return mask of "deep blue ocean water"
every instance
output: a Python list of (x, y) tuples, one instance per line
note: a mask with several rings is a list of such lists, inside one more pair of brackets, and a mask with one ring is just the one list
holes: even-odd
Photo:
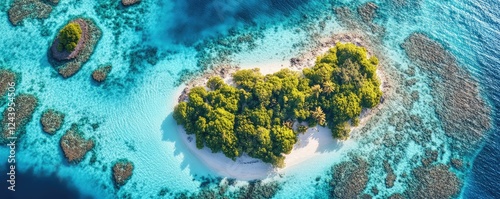
[[(3, 33), (0, 43), (0, 67), (10, 68), (22, 74), (19, 91), (37, 94), (41, 104), (27, 128), (27, 132), (18, 148), (18, 192), (13, 194), (4, 188), (8, 185), (2, 180), (0, 195), (5, 198), (109, 198), (129, 196), (133, 198), (157, 197), (159, 191), (165, 188), (172, 193), (184, 192), (195, 193), (201, 189), (202, 176), (217, 177), (217, 175), (192, 155), (179, 139), (171, 113), (180, 88), (177, 83), (184, 73), (199, 71), (206, 67), (199, 63), (222, 55), (236, 63), (285, 63), (299, 52), (313, 33), (323, 36), (350, 31), (360, 31), (355, 27), (340, 23), (334, 11), (335, 6), (348, 6), (355, 15), (357, 7), (368, 1), (286, 0), (233, 0), (144, 0), (141, 4), (126, 9), (118, 7), (119, 1), (76, 0), (60, 2), (54, 9), (49, 18), (44, 20), (26, 20), (22, 26), (13, 27), (8, 21), (7, 10), (13, 0), (0, 3), (0, 29)], [(434, 38), (456, 57), (460, 66), (468, 71), (479, 82), (481, 95), (491, 107), (491, 127), (475, 157), (466, 157), (474, 160), (472, 169), (459, 176), (465, 183), (460, 198), (500, 198), (500, 125), (500, 2), (492, 0), (464, 2), (422, 0), (412, 1), (380, 0), (375, 2), (380, 7), (374, 23), (385, 28), (386, 33), (379, 41), (389, 60), (398, 64), (386, 70), (404, 71), (411, 65), (399, 46), (412, 32), (423, 32)], [(75, 76), (65, 80), (59, 77), (50, 66), (44, 53), (59, 28), (69, 19), (79, 15), (93, 18), (103, 31), (103, 36), (90, 60)], [(337, 164), (350, 149), (326, 152), (317, 158), (285, 172), (282, 190), (276, 194), (275, 198), (325, 198), (329, 191), (321, 185), (317, 186), (316, 178), (328, 179), (331, 166)], [(102, 124), (99, 130), (90, 134), (98, 140), (95, 152), (100, 162), (96, 165), (89, 165), (89, 155), (79, 166), (65, 163), (58, 145), (59, 138), (72, 122), (80, 121), (83, 117)], [(120, 191), (112, 188), (109, 164), (119, 158), (127, 158), (135, 162), (136, 168), (132, 179)], [(66, 125), (53, 138), (42, 133), (38, 121), (43, 110), (50, 107), (65, 112), (68, 116)], [(433, 107), (426, 105), (432, 97), (426, 76), (417, 71), (417, 89), (424, 100), (416, 102), (419, 106), (408, 110), (430, 123), (436, 122)], [(380, 121), (374, 124), (370, 138), (374, 140), (385, 131), (395, 131), (384, 118), (397, 111), (406, 110), (400, 102), (388, 102), (392, 109), (385, 109)], [(109, 83), (99, 86), (90, 83), (89, 74), (99, 65), (109, 62), (114, 66)], [(405, 152), (407, 156), (395, 169), (397, 174), (408, 172), (414, 167), (410, 156), (424, 153), (422, 147), (408, 143)], [(353, 145), (353, 149), (378, 157), (387, 150), (374, 145)], [(252, 34), (255, 41), (238, 45), (224, 42), (244, 34)], [(394, 189), (381, 189), (381, 197), (406, 190), (405, 182), (396, 182)], [(385, 176), (374, 168), (369, 185), (380, 184)], [(9, 153), (5, 148), (0, 148), (0, 160)], [(446, 138), (437, 136), (434, 141), (438, 143), (446, 143)], [(326, 21), (324, 30), (315, 26), (321, 21)], [(448, 147), (443, 156), (450, 156)], [(440, 162), (447, 163), (447, 158), (440, 158)]]
[(500, 42), (500, 6), (498, 2), (490, 1), (478, 1), (470, 13), (477, 13), (473, 19), (475, 21), (470, 23), (471, 27), (480, 39), (479, 45), (473, 47), (477, 53), (478, 72), (477, 76), (482, 85), (484, 94), (488, 99), (493, 109), (492, 118), (492, 130), (483, 147), (475, 159), (473, 168), (463, 194), (464, 198), (496, 198), (500, 197), (498, 190), (500, 190), (500, 184), (497, 180), (500, 176), (500, 170), (498, 165), (500, 165), (500, 114), (499, 116), (500, 107), (500, 47), (497, 42)]

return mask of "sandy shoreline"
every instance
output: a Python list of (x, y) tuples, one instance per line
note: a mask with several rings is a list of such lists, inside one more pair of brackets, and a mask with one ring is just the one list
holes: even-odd
[[(195, 135), (187, 135), (182, 126), (178, 126), (177, 130), (182, 140), (192, 153), (208, 167), (216, 173), (224, 177), (232, 178), (240, 180), (247, 180), (262, 179), (275, 176), (290, 167), (304, 162), (316, 156), (329, 149), (336, 149), (340, 148), (339, 140), (333, 139), (330, 129), (319, 126), (309, 128), (304, 134), (299, 134), (297, 143), (294, 146), (290, 154), (285, 155), (285, 167), (280, 169), (273, 168), (271, 164), (265, 163), (260, 160), (250, 157), (245, 154), (233, 161), (221, 153), (212, 153), (210, 149), (206, 147), (200, 150), (196, 148)], [(185, 94), (193, 87), (198, 86), (204, 86), (209, 77), (216, 75), (220, 76), (227, 82), (231, 81), (231, 74), (239, 69), (247, 69), (258, 68), (263, 75), (271, 74), (285, 68), (288, 68), (295, 71), (300, 71), (304, 68), (313, 66), (317, 56), (324, 53), (338, 41), (347, 42), (344, 34), (341, 39), (334, 37), (329, 41), (315, 49), (315, 50), (299, 56), (295, 62), (277, 61), (272, 61), (268, 64), (262, 64), (256, 67), (250, 63), (244, 63), (237, 66), (226, 65), (212, 70), (205, 73), (200, 77), (194, 79), (187, 84), (179, 89), (176, 96), (180, 96), (174, 103), (176, 104), (187, 99)], [(370, 118), (378, 112), (385, 103), (382, 103), (377, 106), (368, 110), (363, 110), (360, 116), (360, 124), (356, 127), (352, 127), (351, 131), (362, 128)], [(385, 97), (389, 89), (387, 75), (379, 66), (376, 73), (381, 81), (381, 88)], [(359, 38), (349, 36), (347, 38), (357, 45), (365, 46)], [(369, 50), (369, 56), (373, 54)]]

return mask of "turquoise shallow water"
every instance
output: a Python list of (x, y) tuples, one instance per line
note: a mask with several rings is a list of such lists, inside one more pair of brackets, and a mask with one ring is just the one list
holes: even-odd
[[(218, 184), (217, 175), (192, 155), (179, 139), (171, 112), (180, 90), (179, 82), (190, 73), (196, 73), (221, 63), (283, 63), (320, 43), (319, 38), (346, 32), (365, 35), (379, 56), (384, 57), (383, 68), (389, 75), (396, 94), (386, 100), (378, 115), (363, 128), (353, 132), (354, 144), (339, 150), (326, 150), (312, 160), (287, 169), (281, 178), (264, 180), (278, 182), (281, 188), (272, 196), (276, 198), (327, 198), (331, 192), (332, 167), (354, 156), (361, 156), (369, 162), (368, 179), (363, 193), (372, 194), (371, 187), (377, 187), (379, 191), (377, 198), (385, 198), (395, 193), (403, 193), (411, 188), (411, 171), (420, 165), (426, 149), (438, 150), (437, 163), (449, 164), (450, 158), (462, 154), (452, 147), (436, 111), (439, 107), (430, 75), (410, 60), (401, 45), (413, 32), (422, 32), (439, 43), (456, 58), (459, 66), (469, 72), (474, 80), (478, 80), (481, 95), (491, 107), (492, 126), (481, 143), (460, 157), (470, 165), (463, 170), (451, 169), (464, 183), (462, 191), (454, 196), (466, 198), (498, 198), (498, 148), (499, 64), (500, 50), (496, 44), (499, 40), (499, 4), (494, 1), (476, 1), (464, 3), (457, 1), (374, 1), (379, 8), (372, 24), (365, 24), (357, 13), (357, 8), (367, 1), (331, 1), (321, 0), (253, 1), (152, 0), (127, 8), (120, 7), (118, 1), (105, 2), (92, 0), (72, 1), (61, 1), (46, 20), (31, 19), (24, 21), (23, 25), (14, 27), (8, 21), (7, 11), (12, 0), (0, 4), (0, 20), (1, 40), (0, 67), (11, 69), (22, 74), (18, 92), (34, 93), (41, 103), (27, 127), (27, 132), (18, 145), (17, 166), (20, 178), (39, 179), (47, 187), (61, 186), (60, 196), (70, 198), (77, 196), (99, 198), (129, 197), (134, 198), (157, 198), (162, 190), (167, 192), (166, 198), (209, 190)], [(62, 79), (47, 61), (46, 50), (60, 27), (75, 16), (83, 16), (93, 19), (102, 30), (103, 35), (90, 59), (74, 77)], [(59, 146), (59, 139), (72, 122), (100, 123), (96, 131), (86, 128), (86, 135), (96, 140), (96, 148), (78, 165), (66, 164)], [(54, 137), (42, 132), (39, 122), (41, 112), (47, 108), (54, 108), (67, 114), (66, 123)], [(133, 176), (125, 186), (118, 190), (113, 187), (110, 166), (119, 158), (126, 158), (134, 162), (135, 168)], [(91, 82), (90, 73), (101, 64), (113, 64), (113, 69), (107, 82), (100, 86)], [(385, 187), (386, 173), (383, 160), (388, 160), (398, 178), (391, 189)], [(19, 193), (0, 192), (10, 198), (41, 185), (26, 181), (24, 185), (19, 181)], [(343, 17), (334, 10), (339, 7), (349, 7), (350, 13)], [(426, 136), (426, 130), (433, 131), (429, 142), (419, 142), (417, 138)], [(9, 150), (0, 147), (0, 157), (7, 157)], [(91, 155), (96, 155), (98, 162), (90, 164)], [(418, 99), (409, 97), (414, 91), (418, 91)], [(16, 197), (29, 198), (28, 194)], [(242, 187), (248, 182), (238, 182)]]

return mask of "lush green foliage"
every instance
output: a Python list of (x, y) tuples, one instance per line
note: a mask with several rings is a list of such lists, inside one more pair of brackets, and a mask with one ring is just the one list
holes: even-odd
[(250, 70), (241, 70), (233, 74), (233, 80), (236, 87), (228, 85), (219, 77), (213, 77), (207, 83), (208, 90), (203, 87), (194, 87), (189, 93), (189, 98), (188, 102), (182, 102), (175, 107), (174, 116), (177, 123), (184, 126), (188, 134), (195, 134), (197, 147), (202, 149), (205, 145), (214, 152), (222, 152), (228, 157), (233, 159), (244, 153), (277, 166), (283, 166), (284, 154), (288, 154), (297, 140), (297, 133), (306, 131), (307, 127), (299, 125), (295, 132), (293, 128), (295, 122), (306, 122), (310, 126), (320, 125), (329, 127), (334, 137), (342, 139), (348, 139), (350, 125), (357, 125), (362, 108), (371, 108), (378, 104), (382, 94), (379, 88), (380, 84), (376, 77), (375, 73), (378, 60), (374, 57), (367, 59), (366, 50), (353, 44), (339, 44), (318, 58), (315, 67), (303, 70), (303, 77), (300, 73), (285, 69), (273, 74), (263, 76), (258, 69)]
[[(349, 135), (349, 122), (355, 126), (360, 122), (358, 117), (361, 112), (362, 108), (372, 108), (378, 104), (382, 95), (380, 88), (380, 83), (377, 78), (375, 73), (378, 63), (378, 59), (373, 56), (368, 59), (367, 54), (365, 49), (349, 43), (343, 44), (338, 43), (335, 48), (331, 48), (325, 55), (318, 57), (314, 67), (305, 69), (303, 71), (304, 76), (309, 79), (311, 88), (320, 86), (319, 93), (311, 95), (308, 100), (310, 108), (317, 112), (317, 107), (321, 107), (322, 112), (324, 112), (326, 120), (325, 124), (331, 129), (334, 137), (341, 139), (347, 139)], [(322, 125), (323, 117), (312, 117), (308, 119), (309, 124), (313, 123)], [(314, 116), (318, 114), (311, 114)]]
[(82, 32), (81, 28), (79, 24), (75, 22), (70, 22), (72, 23), (67, 24), (64, 28), (60, 30), (58, 37), (59, 41), (59, 45), (57, 47), (59, 51), (65, 50), (69, 52), (72, 52), (75, 48), (81, 36)]

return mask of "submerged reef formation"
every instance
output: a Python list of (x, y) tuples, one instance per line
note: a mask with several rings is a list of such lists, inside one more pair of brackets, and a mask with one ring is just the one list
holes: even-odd
[(372, 22), (376, 15), (376, 11), (378, 8), (378, 6), (373, 2), (368, 2), (358, 7), (357, 11), (361, 18), (362, 18), (363, 22), (368, 23)]
[(281, 188), (279, 182), (263, 182), (259, 180), (253, 181), (249, 181), (248, 184), (242, 185), (236, 185), (234, 179), (223, 179), (220, 178), (211, 180), (213, 179), (204, 180), (200, 186), (201, 190), (199, 192), (193, 193), (181, 192), (183, 193), (168, 193), (168, 189), (162, 189), (158, 195), (159, 197), (171, 196), (167, 198), (190, 199), (196, 199), (219, 198), (226, 198), (245, 199), (249, 198), (256, 199), (263, 199), (272, 198)]
[(380, 17), (377, 14), (381, 8), (374, 2), (368, 2), (358, 6), (354, 11), (348, 6), (334, 7), (334, 11), (337, 18), (339, 22), (350, 29), (365, 33), (373, 33), (364, 36), (371, 37), (371, 42), (376, 42), (380, 41), (385, 34), (385, 28), (382, 26), (374, 22), (375, 18)]
[(6, 108), (2, 115), (1, 125), (2, 131), (0, 139), (0, 144), (4, 144), (9, 142), (9, 137), (17, 137), (18, 139), (23, 136), (26, 132), (25, 128), (27, 124), (31, 121), (33, 114), (36, 109), (38, 105), (38, 99), (34, 95), (28, 94), (20, 94), (12, 100), (15, 104), (15, 106)]
[[(97, 1), (93, 6), (93, 7), (101, 25), (107, 27), (109, 32), (113, 37), (112, 43), (118, 45), (121, 41), (121, 37), (124, 32), (128, 30), (134, 30), (134, 32), (142, 32), (149, 23), (149, 21), (143, 16), (147, 13), (151, 13), (151, 6), (147, 3), (137, 3), (130, 6), (126, 6), (119, 0), (110, 0), (106, 1)], [(130, 55), (127, 53), (123, 53), (122, 58), (126, 61)], [(137, 49), (137, 46), (132, 49)]]
[(64, 122), (64, 117), (66, 116), (62, 113), (53, 109), (49, 109), (45, 111), (44, 111), (41, 117), (40, 122), (43, 128), (43, 131), (51, 135), (54, 135), (61, 127)]
[(122, 160), (119, 160), (114, 164), (112, 168), (113, 174), (113, 179), (115, 186), (119, 188), (120, 187), (126, 184), (127, 182), (131, 177), (133, 172), (134, 166), (133, 162), (130, 161), (125, 159), (120, 159)]
[(111, 71), (112, 67), (111, 65), (105, 65), (107, 66), (102, 66), (93, 71), (92, 76), (93, 80), (95, 80), (97, 82), (104, 82), (106, 79), (108, 75)]
[(59, 0), (45, 0), (45, 2), (46, 2), (53, 5), (57, 5), (59, 2)]
[(6, 101), (5, 100), (7, 94), (9, 90), (9, 88), (14, 88), (15, 90), (15, 84), (16, 84), (18, 79), (16, 73), (12, 72), (14, 71), (4, 69), (0, 69), (0, 106), (4, 105)]
[(390, 188), (394, 186), (394, 183), (397, 177), (394, 173), (393, 169), (391, 167), (390, 163), (386, 160), (384, 160), (384, 168), (387, 173), (386, 179), (386, 183), (385, 183), (387, 188)]
[(343, 162), (333, 167), (333, 177), (330, 183), (332, 188), (331, 193), (331, 197), (336, 198), (356, 198), (361, 195), (362, 192), (365, 188), (368, 181), (368, 171), (369, 167), (368, 162), (360, 157), (354, 157), (349, 161)]
[(58, 0), (14, 0), (8, 12), (9, 20), (14, 26), (19, 25), (24, 19), (29, 18), (34, 18), (43, 19), (47, 18), (52, 11), (52, 6), (55, 6), (58, 2)]
[(124, 6), (128, 6), (139, 3), (142, 1), (140, 0), (121, 0), (121, 2)]
[(359, 47), (351, 43), (343, 44), (337, 43), (335, 47), (330, 49), (326, 54), (318, 57), (315, 67), (303, 69), (304, 78), (297, 72), (286, 69), (264, 76), (257, 70), (242, 70), (235, 72), (232, 76), (235, 87), (228, 85), (219, 77), (210, 78), (206, 85), (209, 91), (204, 87), (195, 87), (189, 91), (187, 102), (181, 102), (175, 107), (174, 116), (177, 123), (184, 126), (188, 134), (195, 134), (197, 148), (209, 147), (213, 152), (221, 152), (228, 157), (234, 159), (245, 153), (251, 157), (258, 158), (279, 167), (284, 167), (284, 154), (289, 154), (297, 140), (297, 132), (293, 127), (295, 122), (306, 122), (310, 126), (327, 126), (331, 129), (333, 137), (341, 139), (348, 139), (351, 125), (357, 126), (362, 108), (373, 108), (379, 103), (381, 98), (380, 83), (375, 73), (379, 60), (373, 56), (368, 58), (365, 48)]
[(402, 45), (410, 60), (416, 63), (421, 67), (423, 72), (427, 73), (431, 77), (435, 100), (437, 113), (443, 125), (446, 135), (453, 138), (453, 145), (454, 149), (465, 151), (471, 151), (468, 149), (474, 149), (483, 138), (490, 125), (489, 109), (485, 103), (480, 97), (477, 83), (471, 79), (468, 73), (458, 66), (456, 59), (437, 42), (430, 39), (427, 35), (420, 33), (415, 33), (406, 38)]
[(459, 178), (455, 174), (450, 171), (448, 166), (441, 164), (426, 167), (425, 166), (419, 167), (413, 170), (412, 173), (414, 176), (414, 180), (408, 185), (412, 189), (407, 190), (407, 194), (408, 198), (451, 198), (456, 197), (460, 190), (461, 184), (462, 184)]
[(65, 134), (61, 137), (60, 142), (60, 146), (66, 158), (69, 163), (78, 163), (84, 158), (88, 151), (90, 151), (94, 146), (94, 141), (91, 139), (85, 139), (83, 133), (79, 129), (78, 124), (73, 124), (69, 130), (67, 130)]
[(64, 27), (60, 31), (58, 35), (54, 40), (48, 52), (48, 57), (49, 61), (59, 74), (66, 78), (70, 77), (80, 70), (82, 66), (89, 58), (92, 54), (95, 47), (101, 36), (101, 31), (92, 20), (83, 18), (78, 18), (71, 21)]

